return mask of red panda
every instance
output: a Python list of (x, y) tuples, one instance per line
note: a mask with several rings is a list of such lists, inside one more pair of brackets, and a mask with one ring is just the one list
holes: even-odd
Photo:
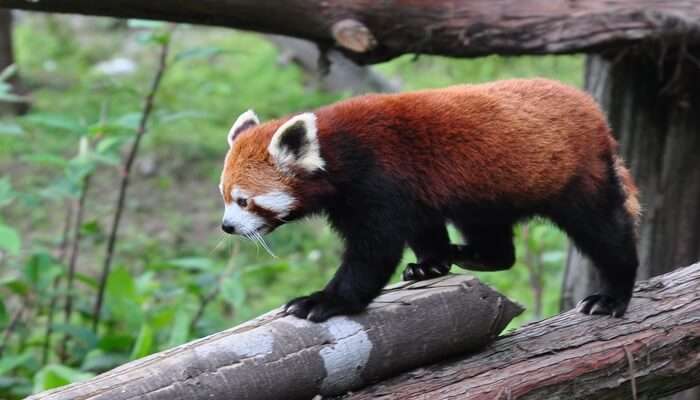
[[(226, 206), (222, 226), (226, 233), (255, 237), (269, 232), (284, 223), (315, 213), (325, 214), (346, 245), (339, 270), (323, 290), (289, 301), (285, 312), (317, 322), (335, 315), (360, 312), (377, 295), (395, 271), (406, 245), (414, 251), (418, 262), (407, 265), (403, 275), (406, 280), (428, 279), (446, 274), (453, 263), (469, 269), (492, 270), (508, 269), (514, 264), (513, 225), (534, 216), (547, 217), (567, 233), (577, 247), (593, 261), (600, 275), (601, 289), (579, 302), (581, 313), (623, 316), (630, 300), (638, 262), (636, 232), (640, 209), (634, 184), (620, 157), (603, 113), (591, 97), (577, 89), (553, 81), (541, 79), (517, 79), (478, 85), (465, 85), (397, 94), (374, 94), (352, 98), (313, 111), (262, 123), (251, 110), (238, 117), (228, 135), (229, 146), (219, 186)], [(445, 224), (452, 223), (464, 236), (465, 244), (451, 244)]]

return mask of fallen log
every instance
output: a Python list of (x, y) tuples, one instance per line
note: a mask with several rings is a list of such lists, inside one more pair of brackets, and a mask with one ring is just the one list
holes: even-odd
[(344, 400), (391, 399), (431, 399), (489, 400), (510, 399), (588, 399), (603, 400), (634, 399), (656, 399), (700, 384), (700, 263), (638, 283), (628, 313), (621, 319), (604, 316), (588, 316), (570, 311), (552, 318), (527, 325), (508, 335), (501, 337), (484, 351), (412, 371), (346, 396)]
[(700, 6), (698, 0), (613, 0), (565, 1), (511, 0), (386, 1), (349, 0), (288, 0), (283, 2), (268, 0), (143, 1), (139, 0), (64, 0), (58, 1), (0, 0), (0, 7), (42, 11), (163, 20), (229, 27), (297, 37), (315, 42), (324, 47), (336, 46), (349, 57), (361, 63), (379, 62), (407, 53), (434, 54), (461, 57), (470, 57), (491, 54), (540, 54), (590, 52), (633, 43), (656, 41), (667, 47), (678, 45), (690, 47), (700, 41)]
[(117, 400), (138, 399), (161, 400), (196, 399), (277, 400), (310, 399), (317, 395), (338, 395), (407, 370), (458, 354), (479, 349), (491, 342), (522, 309), (475, 278), (465, 275), (450, 275), (428, 281), (410, 283), (404, 282), (386, 289), (370, 306), (368, 311), (352, 317), (337, 317), (320, 324), (283, 315), (277, 310), (229, 330), (129, 363), (89, 380), (32, 396), (32, 400), (51, 400), (102, 399)]

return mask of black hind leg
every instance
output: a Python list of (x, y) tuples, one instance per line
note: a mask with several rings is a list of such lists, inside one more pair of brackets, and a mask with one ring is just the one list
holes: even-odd
[(447, 230), (443, 221), (440, 221), (421, 230), (412, 238), (408, 242), (409, 246), (415, 254), (417, 259), (417, 263), (408, 263), (402, 275), (404, 280), (421, 280), (433, 278), (445, 275), (449, 272), (451, 265), (450, 258), (452, 247), (450, 244)]
[(621, 205), (610, 212), (602, 207), (583, 207), (579, 205), (574, 207), (563, 208), (565, 213), (553, 218), (571, 238), (578, 249), (590, 258), (597, 270), (600, 277), (601, 285), (599, 291), (588, 296), (581, 301), (578, 306), (579, 311), (586, 314), (604, 314), (620, 317), (625, 313), (632, 295), (638, 261), (633, 219)]
[(465, 238), (467, 243), (463, 245), (452, 245), (451, 262), (465, 269), (477, 271), (493, 271), (506, 270), (512, 267), (515, 261), (515, 248), (513, 242), (513, 228), (511, 223), (476, 224), (463, 223), (455, 220), (455, 225)]

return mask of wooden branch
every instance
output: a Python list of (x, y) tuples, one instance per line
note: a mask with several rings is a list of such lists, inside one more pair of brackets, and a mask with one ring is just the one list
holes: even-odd
[(700, 263), (639, 283), (627, 313), (622, 319), (584, 315), (571, 311), (546, 320), (530, 324), (499, 339), (484, 352), (409, 372), (345, 397), (346, 400), (389, 399), (459, 399), (463, 400), (500, 399), (633, 399), (634, 393), (641, 399), (656, 399), (700, 384)]
[(131, 0), (67, 0), (55, 1), (1, 0), (0, 7), (29, 10), (165, 20), (237, 28), (304, 38), (326, 46), (335, 45), (356, 61), (366, 63), (382, 61), (407, 53), (418, 53), (465, 57), (493, 54), (530, 54), (587, 52), (620, 45), (652, 40), (664, 41), (667, 46), (682, 41), (687, 45), (700, 43), (700, 0), (600, 0), (578, 1), (500, 0), (390, 1), (356, 0), (217, 0), (186, 1), (170, 0), (153, 1)]
[(325, 91), (338, 92), (346, 91), (355, 94), (360, 94), (378, 92), (397, 92), (400, 88), (399, 82), (389, 79), (371, 67), (358, 65), (335, 49), (328, 50), (325, 55), (330, 64), (327, 71), (323, 71), (319, 62), (322, 55), (315, 44), (306, 40), (278, 35), (264, 35), (272, 43), (280, 50), (279, 62), (283, 64), (292, 62), (302, 69), (313, 85)]
[(282, 316), (278, 310), (232, 329), (127, 364), (88, 381), (29, 397), (34, 400), (111, 399), (188, 400), (268, 400), (309, 400), (317, 394), (328, 395), (340, 394), (401, 372), (457, 354), (482, 348), (496, 337), (522, 308), (472, 277), (465, 275), (452, 275), (428, 281), (400, 284), (388, 289), (370, 305), (369, 311), (352, 317), (336, 317), (318, 325), (292, 316)]

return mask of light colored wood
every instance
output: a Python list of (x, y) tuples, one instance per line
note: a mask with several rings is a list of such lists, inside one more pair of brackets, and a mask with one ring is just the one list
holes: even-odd
[(124, 365), (88, 381), (32, 396), (30, 400), (128, 400), (142, 399), (155, 400), (230, 400), (279, 400), (310, 399), (318, 394), (327, 395), (341, 394), (406, 370), (469, 351), (476, 351), (494, 340), (514, 316), (523, 309), (472, 277), (465, 275), (449, 275), (428, 281), (400, 284), (386, 289), (370, 306), (368, 311), (351, 317), (336, 317), (319, 324), (284, 315), (277, 310), (231, 329)]

